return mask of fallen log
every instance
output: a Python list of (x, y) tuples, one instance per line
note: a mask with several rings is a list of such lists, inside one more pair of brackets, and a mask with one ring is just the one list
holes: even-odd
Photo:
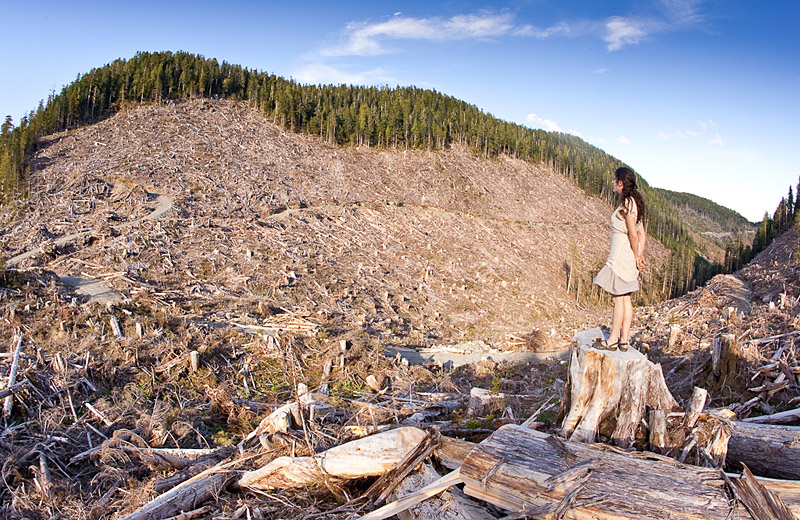
[(800, 480), (800, 428), (795, 427), (748, 423), (740, 421), (736, 421), (732, 423), (731, 437), (728, 443), (727, 458), (728, 468), (738, 471), (743, 463), (747, 465), (754, 474), (765, 477)]
[[(629, 519), (726, 519), (731, 512), (724, 481), (718, 470), (685, 465), (653, 454), (644, 453), (637, 457), (610, 448), (567, 441), (561, 450), (547, 440), (548, 435), (514, 425), (505, 425), (472, 451), (460, 469), (466, 494), (511, 511), (520, 511), (543, 506), (563, 504), (563, 518), (583, 520), (601, 518), (618, 520)], [(748, 513), (738, 504), (733, 512), (741, 517)]]
[(631, 348), (627, 352), (599, 350), (585, 345), (572, 349), (562, 408), (563, 419), (561, 427), (564, 436), (574, 441), (592, 442), (599, 437), (609, 438), (615, 444), (626, 447), (631, 445), (642, 422), (646, 408), (669, 411), (680, 409), (666, 385), (660, 365), (653, 364), (641, 353)]
[(772, 414), (745, 418), (740, 422), (764, 424), (790, 425), (800, 423), (800, 409), (794, 409)]
[(421, 443), (426, 436), (425, 432), (415, 427), (402, 427), (352, 441), (312, 456), (294, 458), (285, 456), (275, 459), (262, 468), (244, 473), (238, 481), (238, 487), (266, 490), (280, 488), (294, 488), (306, 486), (327, 476), (350, 479), (381, 475), (392, 468)]
[[(10, 389), (14, 387), (16, 382), (16, 377), (23, 338), (20, 334), (15, 337), (15, 346), (13, 349), (13, 358), (11, 367), (9, 371), (8, 383), (7, 388)], [(6, 417), (10, 416), (13, 406), (14, 397), (12, 393), (6, 397), (5, 397), (3, 409), (3, 416)]]
[(208, 500), (220, 494), (234, 478), (234, 473), (227, 470), (220, 464), (201, 473), (189, 480), (161, 495), (141, 508), (126, 516), (121, 520), (156, 520), (176, 515), (184, 511), (194, 510)]

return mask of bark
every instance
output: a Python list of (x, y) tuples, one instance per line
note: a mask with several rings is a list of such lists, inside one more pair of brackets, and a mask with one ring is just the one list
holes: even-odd
[(572, 350), (567, 384), (563, 406), (566, 413), (561, 426), (564, 435), (573, 441), (592, 442), (600, 436), (610, 437), (612, 442), (624, 447), (631, 445), (642, 422), (646, 408), (670, 411), (679, 408), (666, 385), (660, 365), (653, 364), (641, 353), (632, 349), (626, 352), (612, 351), (602, 351), (591, 347), (581, 346)]
[(754, 474), (765, 477), (800, 480), (800, 428), (795, 427), (733, 422), (732, 427), (732, 434), (728, 443), (727, 462), (730, 469), (739, 470), (742, 463), (746, 464)]
[[(653, 460), (652, 454), (640, 458), (591, 445), (567, 441), (560, 449), (545, 434), (513, 425), (505, 425), (468, 455), (460, 470), (467, 494), (512, 511), (520, 511), (543, 506), (552, 513), (560, 507), (567, 519), (672, 519), (691, 520), (728, 518), (731, 508), (720, 471), (681, 464), (668, 459)], [(740, 518), (747, 513), (738, 505), (735, 512)]]

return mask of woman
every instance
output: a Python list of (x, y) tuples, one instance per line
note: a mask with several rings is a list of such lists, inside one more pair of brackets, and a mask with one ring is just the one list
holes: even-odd
[(627, 351), (630, 330), (633, 314), (631, 294), (639, 289), (638, 272), (646, 266), (643, 255), (646, 232), (642, 221), (645, 215), (645, 205), (636, 185), (636, 175), (630, 168), (620, 167), (615, 171), (613, 185), (614, 193), (618, 195), (619, 205), (611, 216), (611, 226), (612, 230), (610, 252), (605, 265), (595, 278), (594, 282), (611, 294), (613, 303), (612, 324), (609, 338), (598, 345), (599, 348), (611, 350), (618, 348), (623, 351)]

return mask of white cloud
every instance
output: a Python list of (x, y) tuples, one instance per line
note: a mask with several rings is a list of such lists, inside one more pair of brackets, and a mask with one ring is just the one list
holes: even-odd
[(599, 68), (595, 70), (592, 72), (595, 74), (604, 74), (610, 71), (610, 69), (604, 68)]
[(606, 33), (604, 40), (607, 44), (608, 51), (615, 51), (621, 49), (623, 46), (637, 44), (648, 36), (649, 31), (647, 22), (641, 20), (616, 16), (608, 19), (606, 23)]
[(716, 133), (714, 138), (708, 141), (708, 144), (715, 146), (724, 147), (724, 143), (719, 133)]
[(426, 18), (405, 17), (398, 13), (387, 21), (375, 23), (359, 22), (349, 23), (345, 28), (345, 41), (342, 45), (324, 49), (321, 54), (328, 56), (342, 56), (351, 55), (370, 56), (384, 54), (392, 51), (383, 44), (385, 40), (419, 40), (440, 41), (474, 39), (502, 36), (512, 33), (514, 16), (507, 13), (496, 14), (489, 12), (480, 12), (476, 14), (456, 15), (448, 19), (438, 17)]
[(550, 131), (570, 134), (578, 137), (583, 138), (580, 132), (574, 129), (562, 130), (560, 126), (552, 120), (541, 118), (536, 114), (532, 113), (527, 115), (526, 121), (529, 127), (540, 128)]
[(662, 131), (658, 131), (658, 137), (666, 141), (670, 141), (674, 139), (684, 138), (688, 135), (686, 133), (679, 131), (668, 133)]
[(617, 143), (624, 146), (631, 146), (632, 143), (624, 136), (621, 136), (617, 138)]
[(706, 121), (698, 121), (698, 124), (701, 128), (704, 131), (711, 127), (716, 127), (716, 125), (712, 120), (708, 120)]
[(382, 83), (390, 83), (394, 81), (383, 69), (378, 68), (367, 71), (353, 73), (340, 70), (325, 64), (319, 63), (312, 63), (305, 66), (291, 76), (300, 83), (309, 84), (351, 84), (358, 85)]
[(662, 130), (659, 130), (658, 137), (664, 140), (669, 141), (676, 139), (682, 139), (703, 136), (709, 128), (713, 128), (717, 126), (710, 120), (697, 122), (699, 129), (677, 130), (670, 132), (666, 132)]
[(527, 119), (528, 126), (538, 127), (546, 130), (558, 132), (563, 132), (563, 131), (558, 124), (548, 119), (544, 119), (540, 117), (536, 114), (530, 113), (532, 114), (528, 114)]
[(697, 10), (696, 5), (700, 4), (702, 0), (660, 0), (659, 4), (661, 8), (670, 19), (676, 24), (696, 24), (704, 21), (702, 16)]
[(617, 51), (628, 45), (636, 45), (656, 34), (685, 29), (699, 24), (704, 21), (703, 17), (696, 7), (703, 0), (659, 0), (658, 5), (660, 13), (651, 17), (635, 17), (613, 16), (606, 20), (604, 40), (609, 51)]
[(530, 25), (524, 25), (514, 29), (512, 34), (519, 36), (526, 36), (541, 39), (546, 39), (556, 35), (567, 36), (573, 35), (577, 32), (575, 26), (572, 26), (564, 22), (559, 23), (559, 24), (543, 29)]

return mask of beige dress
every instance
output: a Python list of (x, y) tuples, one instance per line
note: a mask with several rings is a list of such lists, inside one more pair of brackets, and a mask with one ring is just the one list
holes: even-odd
[[(638, 276), (639, 272), (637, 268), (634, 254), (631, 247), (624, 215), (622, 214), (623, 204), (611, 214), (611, 233), (610, 252), (605, 265), (594, 279), (594, 283), (598, 285), (614, 296), (632, 293), (639, 289)], [(624, 202), (624, 208), (636, 215), (637, 210), (635, 202), (631, 197)], [(637, 228), (642, 223), (638, 222)]]

